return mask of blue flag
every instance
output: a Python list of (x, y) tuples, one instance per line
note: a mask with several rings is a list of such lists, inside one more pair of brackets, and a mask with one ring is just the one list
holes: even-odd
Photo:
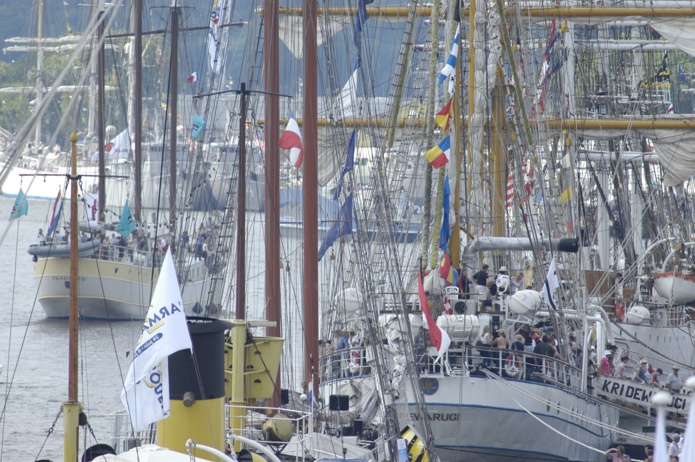
[(197, 112), (195, 112), (194, 115), (193, 125), (192, 132), (192, 136), (193, 138), (197, 138), (201, 131), (205, 128), (206, 124), (205, 120), (201, 117), (199, 116)]
[(350, 194), (341, 208), (336, 218), (336, 222), (332, 225), (327, 234), (325, 239), (318, 252), (318, 260), (320, 261), (330, 246), (340, 237), (352, 233), (353, 196)]
[(10, 220), (21, 217), (22, 216), (27, 215), (28, 209), (28, 205), (27, 200), (21, 187), (19, 192), (14, 203), (10, 217)]
[(448, 249), (448, 245), (451, 234), (449, 225), (450, 207), (450, 187), (448, 177), (446, 175), (444, 184), (443, 205), (443, 215), (441, 228), (440, 233), (439, 247), (443, 249), (446, 252)]
[(27, 214), (27, 212), (29, 209), (29, 204), (27, 204), (27, 199), (24, 195), (24, 191), (22, 191), (22, 188), (19, 188), (19, 192), (17, 193), (17, 197), (14, 201), (14, 205), (12, 207), (12, 213), (10, 213), (10, 220), (13, 220)]
[(341, 191), (344, 177), (346, 173), (353, 170), (354, 166), (355, 139), (356, 135), (356, 132), (357, 131), (353, 130), (349, 143), (347, 156), (345, 164), (341, 172), (341, 175), (339, 179), (334, 197), (334, 201), (339, 199)]
[(135, 221), (132, 215), (127, 198), (120, 218), (119, 224), (116, 231), (124, 237), (126, 237), (136, 230), (136, 226)]
[(678, 64), (677, 71), (678, 76), (680, 81), (682, 82), (686, 82), (686, 76), (680, 64)]

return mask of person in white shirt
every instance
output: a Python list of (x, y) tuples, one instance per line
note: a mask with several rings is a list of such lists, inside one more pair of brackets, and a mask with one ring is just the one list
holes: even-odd
[(672, 373), (668, 375), (665, 384), (666, 386), (672, 393), (679, 394), (682, 387), (682, 381), (678, 375), (679, 369), (679, 365), (674, 365), (672, 368)]
[(679, 433), (676, 432), (671, 435), (672, 442), (669, 444), (668, 451), (668, 455), (671, 456), (678, 456), (680, 452), (681, 436)]

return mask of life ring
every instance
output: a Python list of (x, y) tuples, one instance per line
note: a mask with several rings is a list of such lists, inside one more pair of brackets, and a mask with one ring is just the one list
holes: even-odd
[(507, 357), (504, 364), (505, 372), (509, 377), (516, 378), (520, 376), (521, 372), (521, 366), (518, 356), (510, 354)]

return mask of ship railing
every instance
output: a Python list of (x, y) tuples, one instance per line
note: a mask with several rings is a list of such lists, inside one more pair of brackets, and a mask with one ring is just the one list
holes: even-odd
[[(230, 409), (242, 409), (244, 417), (244, 428), (227, 427), (227, 431), (253, 440), (268, 446), (284, 446), (287, 442), (268, 438), (269, 433), (263, 432), (263, 425), (275, 415), (282, 413), (291, 425), (293, 437), (292, 445), (296, 445), (295, 450), (301, 453), (306, 453), (310, 443), (312, 419), (310, 412), (258, 406), (241, 406), (225, 405), (225, 422), (230, 423)], [(156, 423), (150, 424), (146, 430), (138, 432), (133, 432), (130, 419), (126, 409), (112, 414), (112, 427), (111, 446), (119, 453), (147, 444), (156, 444)]]
[(303, 449), (300, 453), (306, 453), (309, 446), (312, 432), (311, 427), (313, 423), (311, 412), (298, 410), (289, 410), (282, 408), (277, 408), (261, 406), (248, 406), (226, 405), (225, 408), (226, 418), (226, 422), (230, 422), (230, 411), (234, 411), (241, 410), (245, 416), (243, 420), (244, 424), (243, 428), (237, 428), (227, 427), (227, 431), (253, 440), (259, 443), (267, 446), (284, 445), (289, 442), (273, 437), (273, 431), (264, 431), (264, 425), (275, 416), (281, 413), (290, 424), (292, 429), (293, 439), (291, 444)]
[(160, 267), (163, 261), (164, 255), (160, 250), (156, 252), (137, 250), (127, 246), (110, 245), (102, 243), (93, 255), (95, 259), (130, 263), (141, 266), (151, 266), (154, 256), (156, 266)]
[(147, 429), (139, 432), (134, 432), (132, 428), (130, 417), (125, 409), (111, 415), (112, 420), (111, 441), (111, 445), (118, 454), (143, 445), (156, 443), (156, 424), (149, 425)]
[(337, 350), (319, 357), (319, 371), (322, 381), (353, 377), (368, 375), (372, 372), (368, 359), (368, 348), (365, 346), (346, 349)]
[[(488, 370), (504, 378), (546, 382), (564, 386), (569, 386), (579, 389), (581, 382), (581, 370), (566, 361), (530, 352), (481, 346), (452, 344), (441, 360), (437, 361), (437, 349), (431, 346), (427, 348), (416, 345), (414, 349), (415, 360), (421, 374), (438, 375), (468, 375), (476, 371)], [(364, 347), (336, 350), (319, 358), (319, 373), (322, 381), (342, 379), (370, 375), (371, 369), (367, 356), (368, 350)]]
[(465, 345), (464, 347), (449, 349), (446, 360), (450, 364), (453, 375), (462, 371), (469, 373), (476, 370), (487, 369), (505, 378), (546, 382), (579, 388), (581, 381), (581, 370), (573, 365), (563, 360), (531, 352), (482, 346)]

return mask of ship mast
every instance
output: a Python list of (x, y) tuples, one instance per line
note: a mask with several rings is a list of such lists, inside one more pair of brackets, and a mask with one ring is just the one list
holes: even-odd
[(70, 274), (69, 297), (70, 302), (69, 311), (69, 334), (68, 399), (62, 406), (62, 410), (64, 418), (64, 461), (69, 462), (77, 461), (79, 417), (83, 408), (78, 400), (78, 281), (78, 267), (79, 263), (78, 250), (78, 227), (77, 222), (78, 218), (77, 195), (78, 191), (77, 184), (77, 135), (74, 131), (70, 136), (71, 146), (71, 166), (70, 185), (71, 189), (70, 210)]
[[(274, 0), (264, 0), (264, 55), (265, 115), (267, 123), (264, 139), (267, 152), (265, 158), (265, 216), (266, 222), (265, 297), (267, 312), (268, 321), (275, 323), (272, 327), (268, 327), (266, 331), (269, 336), (282, 337), (282, 315), (280, 273), (280, 218), (279, 214), (280, 194), (280, 183), (279, 128), (279, 23), (278, 2)], [(273, 405), (279, 407), (280, 403), (281, 377), (278, 369), (275, 379), (276, 383), (273, 395)], [(239, 279), (239, 285), (245, 282)], [(241, 171), (240, 176), (246, 173)]]
[[(306, 354), (305, 363), (305, 371), (313, 376), (314, 361), (318, 359), (318, 341), (319, 337), (318, 326), (318, 249), (316, 244), (318, 240), (318, 222), (317, 211), (318, 207), (317, 172), (318, 133), (317, 94), (317, 9), (316, 0), (303, 0), (304, 68), (304, 106), (303, 110), (304, 128), (303, 198), (302, 203), (303, 216), (304, 258), (304, 275), (303, 292)], [(318, 396), (318, 380), (311, 380), (314, 396)]]

